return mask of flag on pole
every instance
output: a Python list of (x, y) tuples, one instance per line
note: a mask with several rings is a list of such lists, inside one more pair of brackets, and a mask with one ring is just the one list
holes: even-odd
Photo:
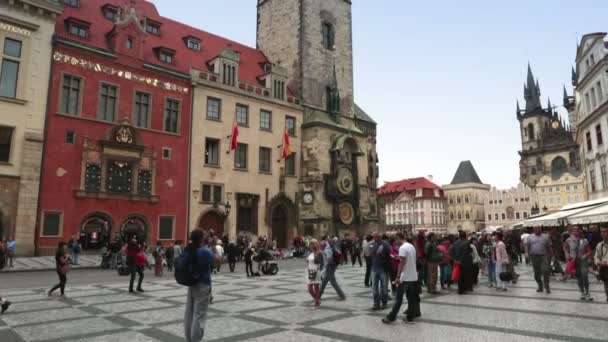
[(282, 139), (282, 143), (279, 147), (281, 148), (281, 157), (278, 161), (280, 163), (281, 159), (285, 159), (291, 155), (292, 153), (290, 145), (290, 140), (289, 133), (287, 127), (288, 126), (285, 126), (284, 133)]
[(238, 125), (236, 117), (236, 112), (235, 110), (235, 115), (232, 127), (231, 133), (228, 137), (230, 140), (229, 150), (225, 153), (229, 154), (231, 151), (236, 150), (238, 143), (238, 133), (239, 135)]

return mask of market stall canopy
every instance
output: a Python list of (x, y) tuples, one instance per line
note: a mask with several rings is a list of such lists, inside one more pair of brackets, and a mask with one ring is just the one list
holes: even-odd
[(585, 211), (579, 213), (568, 217), (567, 220), (569, 224), (573, 224), (577, 225), (582, 224), (592, 224), (603, 223), (608, 222), (608, 204), (603, 204), (592, 209)]
[(523, 222), (524, 227), (548, 227), (561, 226), (565, 224), (568, 217), (586, 211), (590, 210), (595, 207), (584, 207), (567, 210), (563, 210), (543, 216), (541, 216), (527, 220)]

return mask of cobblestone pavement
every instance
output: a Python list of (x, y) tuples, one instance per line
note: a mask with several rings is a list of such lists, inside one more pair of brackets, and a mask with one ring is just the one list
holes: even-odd
[[(605, 341), (608, 334), (608, 305), (604, 298), (602, 285), (593, 280), (591, 288), (596, 302), (581, 302), (574, 282), (563, 283), (554, 281), (552, 294), (537, 293), (529, 268), (520, 269), (521, 281), (507, 292), (497, 292), (481, 284), (472, 295), (459, 296), (452, 291), (433, 296), (424, 295), (422, 299), (422, 318), (413, 325), (406, 325), (399, 320), (388, 327), (379, 321), (389, 311), (371, 312), (370, 291), (362, 285), (362, 268), (342, 266), (338, 272), (339, 281), (348, 297), (346, 301), (338, 301), (334, 291), (329, 286), (320, 311), (309, 310), (311, 301), (306, 289), (303, 269), (281, 270), (277, 276), (248, 279), (241, 273), (214, 275), (213, 292), (216, 301), (210, 306), (205, 341), (393, 341), (407, 339), (415, 341), (595, 341)], [(127, 277), (120, 278), (122, 282), (82, 286), (68, 287), (66, 298), (44, 296), (45, 289), (15, 289), (3, 292), (14, 304), (0, 319), (0, 338), (2, 342), (25, 341), (130, 341), (182, 341), (185, 290), (168, 277), (156, 279), (148, 272), (143, 294), (131, 295), (126, 290)]]
[[(0, 273), (5, 272), (19, 272), (30, 271), (53, 270), (55, 269), (55, 261), (54, 256), (43, 256), (41, 257), (17, 257), (14, 261), (13, 267), (9, 267), (7, 266), (0, 271)], [(81, 255), (79, 258), (79, 265), (71, 265), (71, 268), (75, 269), (80, 268), (90, 268), (99, 267), (101, 263), (101, 255)]]

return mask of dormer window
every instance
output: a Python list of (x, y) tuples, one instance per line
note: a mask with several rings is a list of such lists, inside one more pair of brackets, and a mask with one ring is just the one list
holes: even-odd
[(334, 27), (331, 23), (327, 22), (323, 22), (322, 25), (322, 30), (323, 46), (328, 50), (332, 50), (334, 49), (335, 39), (335, 34)]
[(284, 80), (274, 79), (273, 86), (273, 92), (274, 98), (280, 100), (284, 100), (285, 96), (285, 84)]
[(118, 8), (115, 6), (108, 4), (107, 4), (102, 7), (103, 14), (105, 18), (113, 22), (117, 21), (118, 15)]
[(88, 38), (89, 28), (90, 24), (85, 22), (76, 20), (73, 18), (68, 18), (66, 21), (66, 29), (70, 35), (76, 36), (80, 38), (86, 39)]
[(223, 84), (231, 86), (235, 86), (236, 84), (236, 66), (230, 63), (222, 62), (223, 67), (222, 72), (223, 70), (222, 76)]
[(199, 39), (192, 37), (187, 37), (186, 40), (186, 44), (189, 49), (196, 51), (200, 51), (201, 49), (201, 42)]
[(169, 64), (173, 64), (174, 58), (174, 54), (170, 53), (166, 51), (161, 50), (160, 52), (159, 50), (159, 60), (164, 63)]
[(129, 51), (130, 50), (133, 48), (133, 39), (130, 37), (128, 37), (126, 41), (126, 47)]
[(79, 0), (63, 0), (63, 3), (67, 6), (75, 8), (79, 8)]
[(160, 23), (149, 20), (146, 20), (146, 32), (156, 35), (160, 35), (160, 28), (161, 24)]

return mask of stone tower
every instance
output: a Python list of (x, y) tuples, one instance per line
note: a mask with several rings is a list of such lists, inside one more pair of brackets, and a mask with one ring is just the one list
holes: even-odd
[[(524, 87), (525, 109), (520, 109), (519, 102), (517, 104), (516, 115), (520, 125), (520, 132), (522, 147), (520, 153), (520, 181), (530, 187), (535, 188), (539, 180), (546, 175), (550, 175), (552, 179), (558, 179), (566, 172), (576, 176), (580, 173), (580, 163), (578, 145), (574, 140), (572, 130), (564, 120), (557, 114), (549, 99), (546, 110), (542, 107), (540, 97), (540, 89), (538, 81), (534, 77), (530, 65), (528, 65), (527, 78)], [(565, 106), (570, 104), (566, 101)]]
[(350, 0), (258, 0), (257, 46), (274, 64), (286, 69), (289, 81), (289, 91), (300, 97), (304, 110), (304, 120), (302, 124), (302, 176), (300, 180), (299, 225), (302, 234), (342, 234), (348, 232), (363, 232), (374, 228), (378, 221), (376, 193), (378, 172), (376, 148), (376, 122), (355, 104), (353, 94), (352, 15)]

